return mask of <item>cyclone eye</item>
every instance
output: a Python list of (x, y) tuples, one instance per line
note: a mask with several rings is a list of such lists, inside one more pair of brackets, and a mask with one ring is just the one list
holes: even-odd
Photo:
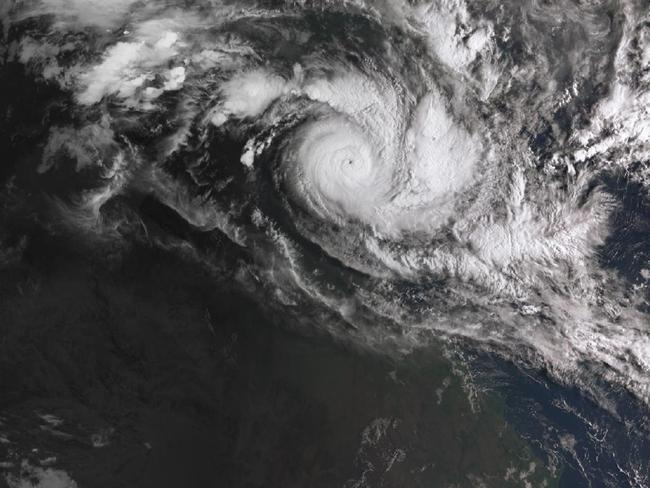
[(375, 213), (386, 201), (386, 195), (390, 192), (396, 165), (391, 164), (374, 150), (375, 142), (372, 134), (367, 133), (363, 128), (347, 118), (339, 115), (332, 115), (303, 125), (293, 136), (288, 148), (286, 162), (289, 188), (295, 200), (308, 211), (320, 217), (335, 221), (357, 220), (371, 224), (374, 220)]

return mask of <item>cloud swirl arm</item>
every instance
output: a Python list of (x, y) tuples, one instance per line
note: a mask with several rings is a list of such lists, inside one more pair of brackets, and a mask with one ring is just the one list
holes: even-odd
[[(60, 221), (116, 248), (140, 237), (194, 259), (219, 276), (228, 274), (241, 289), (300, 329), (316, 328), (357, 346), (397, 357), (432, 342), (505, 359), (518, 367), (548, 374), (554, 381), (575, 388), (609, 412), (625, 411), (622, 391), (640, 405), (650, 406), (650, 252), (646, 244), (650, 221), (650, 59), (649, 8), (642, 1), (528, 1), (344, 2), (199, 3), (191, 8), (169, 3), (149, 7), (127, 0), (112, 3), (44, 0), (12, 8), (10, 22), (16, 25), (50, 14), (50, 28), (14, 40), (11, 56), (23, 67), (67, 94), (74, 117), (49, 131), (37, 172), (43, 176), (68, 169), (79, 181), (72, 192), (54, 195)], [(146, 196), (173, 210), (190, 230), (180, 234), (143, 238), (137, 200)], [(230, 260), (213, 251), (209, 243), (226, 241), (241, 254)], [(87, 55), (72, 48), (89, 45)]]

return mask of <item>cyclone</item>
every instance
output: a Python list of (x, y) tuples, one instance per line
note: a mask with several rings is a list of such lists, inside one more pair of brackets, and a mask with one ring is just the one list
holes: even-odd
[[(229, 275), (238, 286), (299, 330), (316, 329), (351, 345), (395, 358), (431, 342), (494, 357), (578, 391), (602, 409), (623, 419), (628, 399), (644, 411), (650, 407), (650, 252), (647, 247), (650, 173), (650, 8), (640, 0), (578, 2), (571, 0), (510, 2), (449, 0), (413, 2), (189, 2), (188, 9), (175, 2), (43, 0), (36, 2), (13, 1), (2, 7), (6, 36), (14, 36), (3, 53), (44, 83), (60, 90), (73, 116), (50, 128), (34, 171), (41, 175), (62, 173), (76, 182), (73, 190), (50, 190), (60, 232), (75, 229), (101, 245), (118, 249), (143, 236), (136, 201), (145, 194), (171, 210), (191, 229), (187, 233), (153, 238), (156, 245), (192, 259), (219, 276)], [(209, 241), (227, 240), (241, 257), (229, 260), (212, 252)], [(635, 189), (634, 203), (620, 189)], [(19, 37), (10, 29), (29, 26)]]
[(377, 166), (381, 164), (363, 135), (345, 119), (339, 120), (333, 119), (315, 122), (304, 128), (304, 133), (297, 136), (299, 140), (295, 142), (294, 154), (288, 154), (286, 158), (294, 160), (291, 179), (298, 197), (304, 197), (312, 207), (320, 207), (320, 213), (362, 219), (368, 215), (389, 189), (390, 177), (382, 174), (382, 168)]

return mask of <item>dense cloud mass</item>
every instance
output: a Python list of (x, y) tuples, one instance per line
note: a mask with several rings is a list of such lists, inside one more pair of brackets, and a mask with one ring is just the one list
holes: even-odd
[[(223, 2), (207, 0), (184, 5), (167, 2), (59, 0), (13, 1), (0, 7), (4, 28), (4, 63), (19, 63), (36, 79), (61, 91), (72, 116), (49, 127), (32, 171), (47, 178), (60, 173), (72, 185), (48, 191), (52, 232), (75, 232), (117, 253), (137, 239), (150, 239), (224, 277), (299, 328), (320, 330), (362, 348), (398, 356), (430, 342), (453, 343), (545, 373), (562, 385), (574, 387), (613, 415), (620, 415), (621, 395), (650, 406), (650, 311), (648, 307), (650, 204), (650, 10), (642, 0), (473, 1)], [(188, 231), (146, 237), (137, 204), (145, 196), (172, 210)], [(225, 239), (242, 252), (236, 259), (212, 253), (210, 239)]]

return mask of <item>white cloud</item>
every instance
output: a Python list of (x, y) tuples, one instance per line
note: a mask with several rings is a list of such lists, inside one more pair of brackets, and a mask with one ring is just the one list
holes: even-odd
[(77, 483), (64, 471), (51, 468), (43, 468), (32, 466), (25, 460), (21, 466), (21, 476), (6, 475), (5, 478), (9, 488), (77, 488)]
[(140, 51), (145, 49), (144, 42), (131, 43), (119, 42), (108, 50), (102, 63), (96, 66), (82, 76), (80, 81), (87, 87), (77, 98), (80, 104), (89, 105), (99, 102), (105, 96), (112, 93), (121, 92), (121, 97), (126, 98), (135, 91), (136, 87), (144, 81), (140, 75), (136, 73), (136, 63), (145, 55)]
[(258, 69), (236, 75), (221, 86), (223, 101), (213, 112), (211, 120), (214, 125), (221, 125), (231, 116), (242, 118), (261, 114), (274, 100), (291, 90), (292, 84), (283, 78), (263, 69)]
[(139, 40), (135, 42), (119, 42), (107, 50), (101, 63), (93, 67), (80, 76), (80, 83), (84, 87), (77, 97), (78, 102), (84, 105), (96, 104), (106, 96), (113, 95), (124, 100), (127, 105), (137, 105), (140, 101), (138, 94), (141, 88), (149, 81), (154, 79), (156, 73), (162, 72), (166, 80), (162, 88), (158, 89), (154, 88), (145, 92), (145, 98), (149, 101), (165, 91), (172, 90), (177, 90), (182, 87), (186, 75), (184, 67), (177, 67), (170, 70), (165, 69), (165, 64), (177, 54), (176, 45), (179, 37), (177, 33), (168, 31), (160, 33), (151, 40), (152, 32), (146, 32), (148, 40)]
[(134, 4), (138, 3), (138, 0), (41, 0), (37, 3), (19, 2), (14, 18), (18, 20), (28, 17), (46, 14), (54, 14), (59, 21), (94, 26), (101, 28), (110, 29), (119, 25), (128, 14)]
[(49, 171), (56, 162), (57, 155), (64, 151), (68, 157), (76, 162), (76, 171), (89, 167), (104, 165), (106, 157), (112, 157), (117, 149), (117, 145), (114, 140), (114, 134), (107, 120), (104, 120), (98, 124), (90, 124), (78, 129), (71, 127), (51, 127), (48, 141), (44, 149), (41, 163), (38, 168), (39, 174)]

